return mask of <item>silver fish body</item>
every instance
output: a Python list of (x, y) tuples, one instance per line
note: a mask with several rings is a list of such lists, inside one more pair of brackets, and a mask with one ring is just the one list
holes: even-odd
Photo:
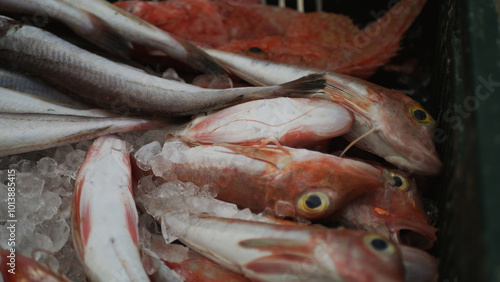
[(61, 104), (44, 98), (13, 90), (0, 87), (0, 112), (5, 113), (33, 113), (48, 114), (69, 115), (95, 117), (115, 117), (117, 116), (101, 109), (80, 109), (72, 107), (68, 105)]
[(248, 100), (298, 94), (303, 95), (316, 92), (324, 88), (325, 81), (322, 74), (316, 74), (278, 86), (237, 88), (231, 89), (207, 89), (147, 74), (141, 70), (125, 65), (119, 64), (81, 49), (47, 32), (32, 26), (24, 25), (5, 17), (0, 17), (0, 60), (14, 68), (39, 77), (64, 90), (75, 94), (115, 113), (128, 114), (150, 114), (170, 116), (184, 116), (221, 108)]
[(47, 18), (53, 18), (64, 23), (80, 36), (111, 52), (125, 54), (132, 48), (131, 43), (137, 43), (161, 51), (171, 57), (187, 64), (196, 69), (209, 74), (218, 75), (226, 74), (224, 69), (213, 59), (203, 51), (183, 39), (177, 38), (131, 14), (103, 0), (81, 0), (77, 1), (65, 0), (0, 0), (0, 12), (8, 12), (21, 13), (33, 15), (33, 22), (37, 23), (37, 19), (47, 20)]
[(68, 95), (57, 90), (52, 87), (38, 81), (30, 77), (20, 73), (5, 69), (0, 67), (0, 87), (14, 90), (48, 99), (58, 103), (69, 105), (73, 107), (84, 109), (89, 107), (88, 105), (80, 101), (74, 99)]
[(8, 113), (0, 113), (0, 130), (2, 133), (0, 136), (0, 156), (10, 155), (45, 149), (71, 143), (94, 138), (103, 135), (127, 131), (152, 129), (165, 127), (165, 124), (161, 121), (142, 118), (107, 118), (62, 115), (42, 114)]

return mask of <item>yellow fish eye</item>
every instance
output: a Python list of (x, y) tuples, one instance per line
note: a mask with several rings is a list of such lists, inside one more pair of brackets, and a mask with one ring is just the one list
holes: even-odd
[(309, 214), (313, 214), (320, 215), (326, 211), (329, 208), (330, 204), (329, 198), (327, 194), (323, 192), (319, 191), (313, 191), (305, 193), (299, 198), (298, 203), (298, 207), (301, 211)]
[(392, 177), (392, 181), (395, 181), (389, 185), (393, 186), (391, 187), (396, 187), (401, 190), (404, 191), (409, 187), (409, 182), (407, 178), (399, 174), (394, 172), (390, 172), (390, 176)]
[(426, 110), (419, 106), (413, 106), (410, 108), (410, 112), (413, 118), (417, 121), (421, 123), (426, 124), (430, 123), (434, 120)]
[(369, 235), (365, 235), (363, 239), (365, 243), (372, 251), (385, 255), (391, 255), (395, 253), (396, 249), (394, 245), (389, 241), (383, 237), (379, 235), (373, 234)]

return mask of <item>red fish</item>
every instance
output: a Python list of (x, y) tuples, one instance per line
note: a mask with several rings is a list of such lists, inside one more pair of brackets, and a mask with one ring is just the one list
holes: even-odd
[(436, 229), (429, 224), (429, 220), (424, 210), (421, 196), (416, 185), (415, 181), (407, 177), (401, 172), (394, 170), (385, 172), (394, 181), (385, 183), (387, 184), (372, 192), (357, 199), (352, 202), (340, 212), (340, 219), (346, 227), (357, 229), (362, 229), (376, 232), (384, 235), (390, 238), (395, 242), (416, 247), (423, 249), (430, 249), (436, 240)]
[(378, 67), (386, 63), (396, 54), (400, 47), (400, 42), (404, 34), (421, 10), (427, 0), (402, 0), (383, 16), (363, 29), (357, 28), (350, 18), (340, 15), (320, 12), (304, 14), (294, 19), (293, 23), (288, 27), (285, 36), (276, 36), (259, 39), (232, 41), (218, 48), (222, 50), (276, 62), (293, 64), (356, 76), (362, 78), (367, 78), (376, 71)]
[(177, 140), (165, 144), (162, 154), (149, 160), (154, 173), (168, 181), (177, 180), (201, 185), (210, 184), (217, 192), (217, 198), (257, 212), (267, 211), (269, 214), (281, 217), (298, 217), (310, 220), (327, 218), (354, 199), (375, 189), (386, 181), (380, 170), (363, 162), (307, 150), (287, 147), (257, 147), (230, 145), (189, 147)]

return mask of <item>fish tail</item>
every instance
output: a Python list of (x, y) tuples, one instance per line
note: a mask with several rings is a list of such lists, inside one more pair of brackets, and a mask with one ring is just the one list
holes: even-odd
[(381, 16), (377, 12), (372, 12), (372, 16), (378, 17), (377, 20), (369, 24), (357, 35), (358, 41), (365, 42), (363, 48), (357, 48), (349, 45), (346, 51), (346, 55), (356, 59), (348, 66), (336, 71), (342, 73), (348, 73), (363, 78), (367, 78), (373, 74), (378, 67), (386, 63), (397, 54), (400, 48), (400, 42), (406, 32), (417, 18), (426, 2), (426, 0), (402, 0), (392, 7)]
[(278, 92), (280, 96), (309, 96), (322, 93), (326, 86), (326, 82), (325, 73), (313, 73), (295, 80), (280, 85)]

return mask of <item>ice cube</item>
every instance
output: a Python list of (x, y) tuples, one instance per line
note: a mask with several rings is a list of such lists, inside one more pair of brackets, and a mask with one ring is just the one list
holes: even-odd
[(56, 148), (56, 150), (54, 158), (57, 163), (60, 164), (64, 163), (67, 155), (68, 155), (75, 150), (74, 149), (72, 145), (68, 144), (69, 145), (63, 145)]
[(19, 161), (15, 163), (13, 161), (12, 163), (9, 167), (10, 169), (14, 169), (19, 173), (29, 173), (33, 172), (34, 162), (30, 160), (24, 159), (20, 159)]
[(45, 220), (48, 220), (54, 217), (57, 213), (62, 202), (60, 196), (56, 193), (49, 191), (45, 191), (47, 192), (43, 193), (42, 198), (45, 202), (45, 204), (41, 207), (39, 211), (28, 216), (28, 219), (33, 221), (36, 222), (41, 222)]
[(74, 250), (72, 241), (68, 240), (61, 250), (54, 255), (58, 260), (60, 264), (59, 272), (64, 275), (72, 281), (77, 282), (82, 282), (87, 281), (86, 276)]
[(41, 197), (42, 192), (45, 182), (44, 180), (30, 173), (16, 173), (16, 184), (17, 190), (19, 194), (27, 198)]
[(153, 177), (152, 175), (148, 175), (146, 176), (141, 178), (138, 182), (138, 188), (143, 191), (144, 191), (144, 193), (148, 194), (158, 189), (157, 188), (156, 184), (153, 181)]
[(158, 235), (152, 235), (151, 242), (151, 249), (157, 254), (160, 259), (170, 262), (175, 263), (179, 263), (183, 261), (188, 259), (188, 248), (184, 246), (177, 244), (169, 244), (165, 243), (165, 241), (162, 236)]
[(246, 220), (253, 220), (255, 219), (253, 213), (247, 208), (244, 209), (240, 210), (235, 214), (232, 217), (232, 218)]
[(57, 170), (57, 162), (53, 159), (48, 157), (44, 157), (37, 162), (36, 169), (36, 173), (43, 175), (49, 178), (54, 178), (58, 177)]
[(56, 219), (46, 220), (41, 224), (36, 227), (35, 232), (47, 235), (51, 239), (53, 246), (53, 251), (56, 252), (60, 250), (65, 244), (68, 241), (70, 233), (70, 228), (65, 219), (55, 218)]
[(70, 174), (74, 179), (76, 176), (76, 174), (81, 165), (82, 164), (86, 154), (86, 152), (78, 149), (75, 150), (67, 154), (64, 160), (60, 166), (61, 169), (70, 172)]
[(157, 140), (153, 142), (148, 144), (140, 148), (135, 154), (135, 159), (136, 157), (138, 167), (145, 171), (151, 170), (150, 169), (149, 160), (154, 156), (159, 154), (160, 153), (162, 148), (160, 144)]
[(161, 218), (162, 235), (166, 243), (168, 244), (176, 240), (177, 238), (186, 234), (189, 228), (188, 221), (189, 223), (189, 214), (185, 212), (179, 211), (175, 211), (169, 212), (163, 214)]

